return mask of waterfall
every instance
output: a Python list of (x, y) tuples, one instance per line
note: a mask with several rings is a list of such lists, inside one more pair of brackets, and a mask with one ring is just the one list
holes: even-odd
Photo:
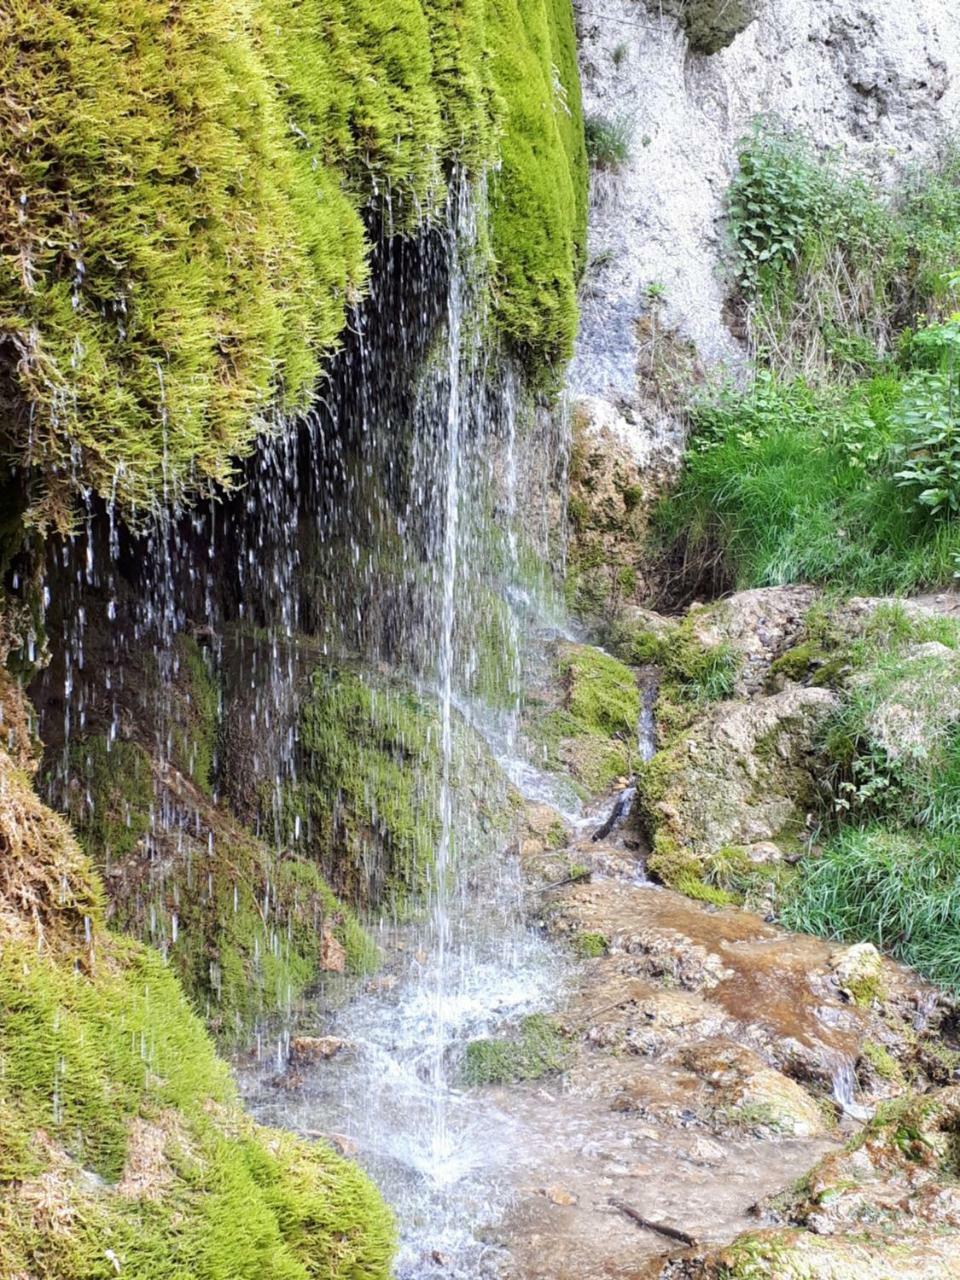
[[(505, 858), (506, 769), (516, 783), (527, 777), (515, 756), (524, 635), (539, 622), (557, 525), (565, 447), (564, 424), (532, 401), (515, 366), (490, 344), (483, 256), (478, 241), (485, 192), (454, 179), (444, 215), (414, 238), (386, 237), (376, 245), (370, 295), (358, 309), (309, 415), (299, 423), (271, 420), (231, 492), (132, 520), (90, 495), (75, 535), (51, 542), (46, 561), (46, 633), (58, 640), (32, 691), (46, 748), (48, 797), (96, 840), (122, 924), (155, 945), (195, 984), (192, 994), (216, 1027), (255, 1054), (246, 1084), (258, 1113), (304, 1131), (344, 1132), (400, 1211), (407, 1232), (399, 1274), (420, 1275), (425, 1238), (478, 1260), (463, 1214), (472, 1194), (490, 1210), (490, 1183), (473, 1181), (478, 1164), (508, 1159), (509, 1127), (494, 1109), (478, 1110), (458, 1089), (459, 1058), (467, 1041), (547, 1002), (558, 981), (554, 963), (521, 923), (519, 875)], [(268, 986), (293, 946), (292, 909), (280, 889), (281, 872), (296, 859), (320, 867), (336, 889), (366, 907), (387, 967), (368, 993), (342, 1005), (335, 974), (306, 1008), (354, 1047), (305, 1098), (280, 1102), (262, 1083), (286, 1063), (295, 991)], [(237, 972), (219, 937), (198, 942), (198, 920), (243, 921), (244, 894), (254, 896), (243, 981), (257, 990), (252, 1023), (236, 1008)], [(370, 776), (350, 777), (356, 708), (368, 708), (384, 742), (371, 744)], [(238, 819), (273, 857), (246, 874), (234, 861)], [(311, 805), (341, 751), (351, 762), (320, 810)], [(390, 854), (391, 824), (410, 821), (409, 848)], [(401, 767), (410, 787), (399, 819), (391, 780)], [(493, 815), (477, 812), (486, 791), (497, 796)], [(320, 723), (304, 720), (315, 695)]]

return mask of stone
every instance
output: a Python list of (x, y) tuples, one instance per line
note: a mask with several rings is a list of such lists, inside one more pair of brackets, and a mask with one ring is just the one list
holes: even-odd
[(774, 842), (785, 827), (802, 827), (815, 794), (820, 732), (838, 706), (838, 697), (831, 690), (793, 685), (779, 693), (746, 701), (734, 700), (717, 704), (652, 760), (641, 777), (640, 803), (649, 823), (661, 841), (649, 863), (650, 869), (669, 883), (673, 882), (663, 851), (672, 845), (692, 859), (703, 859), (725, 847)]
[(298, 1069), (331, 1059), (347, 1047), (346, 1040), (331, 1036), (318, 1037), (298, 1036), (291, 1039), (289, 1059), (291, 1067)]
[(554, 1185), (546, 1189), (544, 1193), (551, 1203), (561, 1207), (568, 1207), (577, 1204), (577, 1197), (573, 1194), (562, 1187)]
[(324, 971), (340, 973), (344, 972), (346, 968), (346, 950), (330, 928), (324, 928), (321, 938), (320, 969)]

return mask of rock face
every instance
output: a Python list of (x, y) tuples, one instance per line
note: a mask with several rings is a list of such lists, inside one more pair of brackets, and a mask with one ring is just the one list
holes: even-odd
[(793, 686), (777, 694), (762, 698), (724, 702), (680, 736), (647, 767), (642, 788), (646, 810), (658, 834), (684, 845), (696, 856), (706, 856), (726, 845), (751, 845), (772, 840), (786, 828), (803, 821), (805, 809), (813, 800), (816, 743), (819, 733), (839, 703), (831, 690)]
[[(727, 46), (757, 18), (760, 7), (759, 0), (664, 0), (660, 0), (659, 12), (677, 19), (687, 36), (691, 50), (699, 53), (712, 54)], [(659, 6), (651, 4), (651, 9), (656, 13)]]
[(907, 165), (934, 152), (950, 134), (960, 103), (960, 8), (933, 0), (893, 6), (885, 0), (735, 0), (647, 0), (585, 0), (578, 6), (585, 115), (619, 122), (630, 135), (630, 154), (617, 172), (595, 174), (581, 330), (569, 382), (575, 397), (589, 397), (589, 417), (609, 430), (612, 413), (620, 436), (634, 438), (639, 474), (677, 458), (682, 423), (661, 405), (651, 405), (642, 378), (651, 325), (690, 341), (704, 365), (740, 366), (745, 355), (725, 319), (723, 200), (736, 160), (738, 142), (758, 115), (776, 115), (823, 147), (843, 146), (857, 164), (888, 177), (894, 164)]

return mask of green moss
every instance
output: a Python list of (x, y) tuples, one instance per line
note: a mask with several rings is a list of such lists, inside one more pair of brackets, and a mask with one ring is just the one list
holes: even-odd
[(548, 768), (569, 771), (589, 796), (604, 791), (620, 777), (629, 776), (635, 767), (637, 731), (640, 712), (640, 695), (635, 674), (621, 662), (598, 649), (589, 646), (564, 644), (558, 652), (557, 677), (563, 691), (563, 706), (550, 709), (533, 708), (527, 713), (526, 731), (535, 746), (542, 750), (544, 763)]
[(635, 734), (640, 714), (640, 696), (635, 674), (621, 662), (600, 650), (587, 646), (565, 645), (560, 652), (559, 672), (566, 689), (565, 703), (570, 714), (590, 731), (610, 736)]
[(541, 1078), (564, 1071), (569, 1062), (570, 1050), (553, 1021), (547, 1015), (535, 1014), (524, 1019), (516, 1036), (511, 1038), (475, 1040), (467, 1044), (462, 1069), (462, 1078), (467, 1085), (482, 1085), (512, 1083)]
[(27, 777), (0, 751), (0, 837), (4, 850), (0, 881), (0, 1273), (64, 1280), (106, 1280), (119, 1272), (145, 1280), (261, 1280), (388, 1280), (395, 1233), (389, 1213), (365, 1176), (327, 1148), (259, 1127), (242, 1113), (228, 1066), (216, 1057), (209, 1036), (185, 1000), (172, 970), (155, 951), (105, 929), (102, 886), (63, 820), (39, 803)]
[[(71, 956), (38, 955), (35, 945), (4, 945), (0, 959), (0, 1051), (5, 1068), (0, 1083), (0, 1110), (5, 1118), (0, 1254), (3, 1273), (56, 1276), (61, 1280), (107, 1280), (117, 1264), (140, 1280), (274, 1276), (302, 1280), (312, 1277), (377, 1280), (388, 1275), (394, 1233), (389, 1214), (364, 1176), (330, 1151), (257, 1127), (240, 1113), (227, 1067), (217, 1060), (202, 1027), (188, 1009), (172, 975), (156, 955), (131, 942), (97, 934), (97, 968), (89, 975), (76, 968)], [(122, 1175), (129, 1166), (141, 1179), (128, 1185)], [(57, 1229), (50, 1229), (49, 1209), (56, 1209)]]
[(163, 950), (194, 1006), (223, 1041), (242, 1040), (259, 1018), (286, 1010), (322, 969), (325, 932), (343, 948), (347, 973), (362, 974), (376, 968), (378, 952), (353, 911), (335, 896), (316, 863), (274, 851), (198, 792), (192, 799), (192, 816), (182, 829), (152, 831), (152, 811), (157, 801), (153, 771), (147, 752), (136, 743), (96, 736), (74, 747), (83, 786), (70, 793), (75, 803), (68, 812), (94, 865), (108, 872), (114, 924)]
[[(299, 781), (285, 789), (286, 825), (291, 839), (299, 819), (302, 846), (319, 862), (338, 891), (357, 903), (403, 902), (427, 891), (440, 831), (441, 731), (436, 705), (403, 683), (369, 682), (352, 672), (317, 668), (300, 716), (300, 741), (303, 753)], [(472, 821), (491, 828), (510, 820), (505, 785), (485, 746), (459, 719), (454, 726), (452, 777), (454, 790), (470, 797), (471, 814), (462, 814), (455, 833), (462, 849), (470, 842)]]
[(176, 642), (178, 660), (185, 689), (185, 704), (178, 722), (174, 728), (174, 760), (183, 773), (192, 779), (203, 792), (209, 795), (211, 791), (219, 728), (220, 704), (220, 692), (203, 651), (195, 639), (182, 632)]
[(608, 949), (608, 940), (603, 934), (595, 932), (585, 932), (577, 935), (574, 939), (574, 950), (579, 957), (584, 959), (595, 958), (605, 955)]
[(132, 854), (151, 831), (154, 797), (154, 782), (152, 764), (145, 750), (137, 743), (121, 739), (112, 741), (105, 735), (95, 735), (74, 745), (71, 751), (72, 770), (83, 784), (68, 793), (69, 801), (67, 812), (86, 850), (100, 868), (107, 868)]
[(708, 644), (699, 639), (696, 629), (700, 614), (692, 610), (680, 623), (666, 623), (655, 630), (641, 623), (622, 620), (612, 627), (609, 644), (620, 657), (637, 665), (654, 665), (661, 669), (661, 681), (658, 694), (657, 722), (662, 739), (667, 740), (691, 722), (695, 708), (728, 697), (733, 693), (741, 661), (733, 646), (724, 642)]
[(492, 72), (499, 93), (506, 104), (500, 168), (491, 182), (491, 241), (497, 265), (499, 323), (504, 333), (526, 358), (528, 366), (548, 364), (556, 368), (570, 356), (576, 328), (576, 278), (585, 260), (587, 170), (573, 14), (567, 0), (489, 0), (488, 20), (492, 49)]
[(568, 355), (575, 326), (574, 281), (583, 246), (586, 185), (572, 12), (565, 0), (350, 0), (255, 0), (203, 0), (186, 8), (167, 0), (132, 6), (115, 0), (64, 7), (43, 1), (17, 5), (0, 31), (0, 61), (5, 87), (0, 127), (7, 140), (9, 198), (0, 216), (7, 253), (0, 275), (0, 330), (5, 336), (4, 371), (20, 415), (6, 427), (8, 450), (41, 468), (34, 514), (65, 523), (73, 484), (91, 484), (127, 504), (144, 504), (184, 487), (225, 480), (275, 404), (289, 413), (306, 407), (325, 354), (337, 343), (348, 307), (365, 287), (367, 248), (361, 213), (374, 192), (389, 193), (392, 227), (400, 232), (439, 208), (453, 160), (475, 174), (500, 162), (491, 185), (489, 242), (495, 258), (494, 316), (499, 328), (540, 370)]
[(861, 1047), (861, 1054), (867, 1061), (881, 1079), (902, 1084), (904, 1080), (902, 1069), (894, 1057), (881, 1045), (873, 1041), (865, 1041)]
[(691, 852), (665, 833), (658, 831), (654, 837), (652, 850), (647, 862), (647, 870), (661, 883), (690, 898), (717, 906), (730, 905), (737, 901), (736, 896), (712, 884), (708, 884), (704, 878), (704, 866)]

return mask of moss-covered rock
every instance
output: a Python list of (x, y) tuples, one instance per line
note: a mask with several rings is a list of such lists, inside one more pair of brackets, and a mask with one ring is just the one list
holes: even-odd
[[(297, 780), (283, 788), (283, 815), (287, 839), (319, 864), (339, 892), (358, 904), (402, 903), (428, 889), (441, 828), (440, 791), (442, 774), (441, 727), (436, 703), (401, 681), (365, 678), (353, 671), (316, 668), (300, 710), (299, 735), (302, 756)], [(454, 835), (461, 856), (468, 858), (474, 827), (506, 829), (513, 815), (504, 779), (482, 740), (456, 715), (454, 726), (450, 784), (466, 802), (457, 811)]]
[(516, 1034), (502, 1038), (491, 1038), (471, 1041), (466, 1047), (461, 1072), (464, 1083), (471, 1085), (501, 1084), (540, 1079), (563, 1071), (570, 1061), (570, 1048), (554, 1022), (547, 1015), (535, 1014), (524, 1018)]
[(692, 50), (699, 53), (713, 54), (726, 47), (758, 17), (760, 8), (759, 0), (657, 0), (661, 5), (660, 12), (677, 16), (688, 38)]
[[(140, 743), (95, 736), (75, 745), (73, 754), (81, 786), (72, 789), (69, 813), (87, 853), (105, 877), (110, 923), (156, 947), (167, 958), (196, 1009), (221, 1038), (230, 1042), (249, 1033), (256, 1020), (289, 1010), (292, 1002), (325, 968), (363, 974), (377, 965), (377, 951), (353, 911), (333, 893), (318, 864), (289, 850), (277, 851), (256, 837), (193, 782), (169, 768), (159, 771)], [(181, 819), (155, 822), (157, 810)]]
[(112, 934), (104, 927), (101, 886), (64, 822), (38, 802), (26, 776), (0, 749), (0, 833), (5, 851), (0, 872), (0, 1192), (0, 1272), (5, 1275), (57, 1276), (58, 1280), (105, 1280), (119, 1273), (151, 1279), (276, 1276), (291, 1280), (387, 1280), (395, 1235), (389, 1213), (366, 1178), (329, 1149), (261, 1128), (242, 1115), (226, 1065), (217, 1059), (206, 1033), (184, 999), (175, 977), (156, 952)]
[(10, 10), (0, 28), (0, 59), (5, 87), (0, 113), (9, 164), (0, 227), (8, 251), (0, 277), (0, 379), (6, 451), (38, 468), (32, 518), (67, 524), (74, 486), (90, 484), (130, 507), (225, 478), (276, 406), (289, 413), (306, 407), (324, 355), (337, 343), (348, 308), (364, 290), (368, 254), (362, 212), (369, 202), (388, 201), (392, 230), (404, 231), (437, 212), (446, 195), (446, 176), (456, 162), (475, 175), (493, 168), (488, 237), (498, 327), (538, 371), (565, 358), (572, 344), (576, 311), (574, 286), (584, 241), (586, 172), (571, 8), (565, 0), (422, 0), (335, 2), (204, 0), (185, 9), (167, 0), (145, 7), (109, 2), (62, 7), (47, 1)]
[(636, 674), (622, 662), (591, 646), (564, 643), (557, 649), (556, 674), (562, 697), (558, 706), (555, 701), (529, 707), (524, 728), (534, 750), (539, 749), (547, 767), (567, 770), (588, 794), (601, 793), (619, 778), (629, 776), (636, 765), (640, 694)]
[(732, 845), (749, 845), (773, 839), (801, 823), (817, 796), (817, 747), (825, 725), (836, 710), (836, 696), (829, 691), (794, 687), (779, 694), (750, 701), (735, 700), (717, 704), (642, 768), (638, 793), (641, 815), (654, 839), (649, 869), (666, 883), (689, 890), (699, 865), (701, 876), (711, 856)]

